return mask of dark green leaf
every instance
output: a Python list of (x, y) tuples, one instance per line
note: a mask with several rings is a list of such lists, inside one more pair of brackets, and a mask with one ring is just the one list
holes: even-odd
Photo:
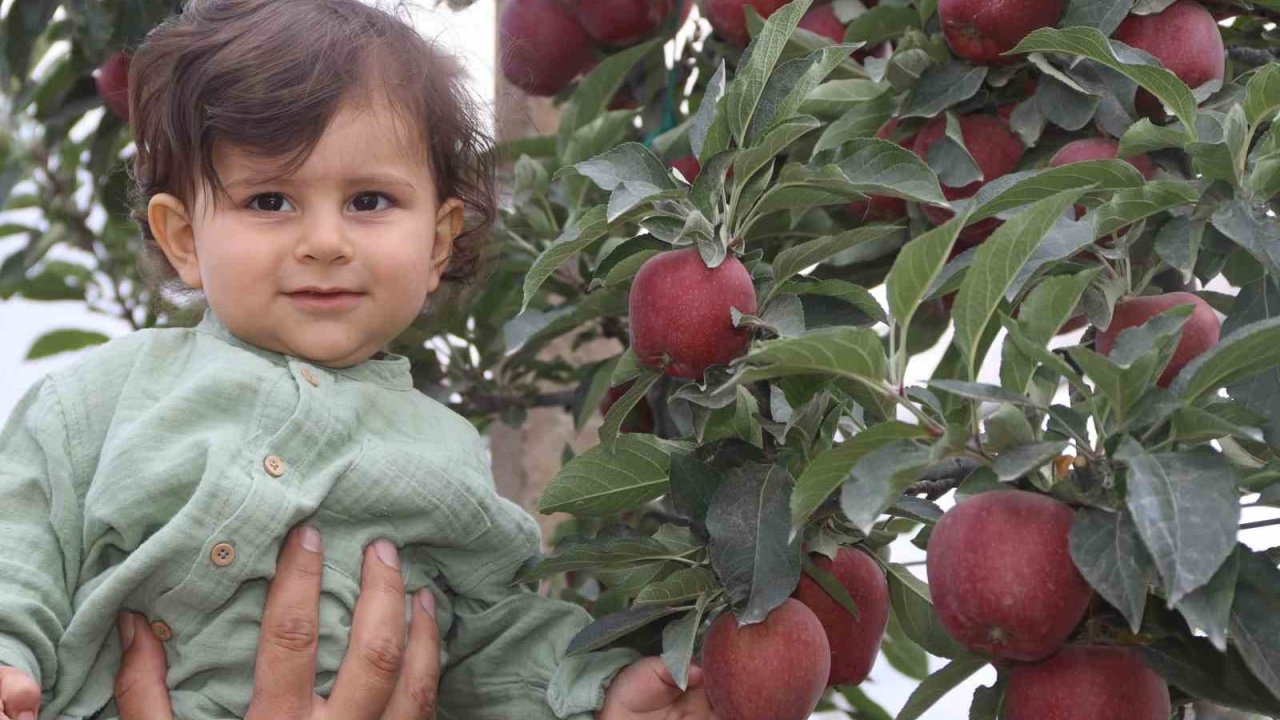
[(924, 431), (917, 426), (896, 422), (887, 422), (870, 427), (814, 459), (805, 469), (797, 482), (791, 498), (791, 521), (796, 528), (802, 527), (809, 518), (850, 475), (851, 471), (861, 458), (870, 452), (896, 440), (923, 438)]
[(987, 660), (973, 656), (957, 658), (922, 682), (911, 695), (895, 720), (916, 720), (948, 693), (979, 670), (988, 664)]
[(735, 469), (714, 493), (707, 515), (707, 529), (710, 535), (708, 549), (712, 564), (741, 623), (750, 624), (763, 621), (770, 611), (782, 604), (796, 587), (801, 569), (799, 540), (792, 537), (788, 511), (793, 480), (784, 467), (776, 465), (762, 465), (751, 463)]
[(961, 658), (971, 655), (953, 639), (942, 627), (933, 606), (928, 586), (913, 574), (908, 567), (890, 562), (887, 566), (891, 602), (894, 613), (907, 636), (930, 654), (946, 658)]
[(1143, 546), (1131, 517), (1125, 512), (1111, 512), (1086, 507), (1077, 511), (1070, 535), (1070, 551), (1074, 563), (1088, 583), (1125, 616), (1135, 633), (1141, 627), (1149, 586), (1156, 578), (1156, 569)]
[(69, 351), (76, 350), (108, 342), (110, 338), (106, 335), (99, 332), (70, 329), (62, 329), (48, 332), (38, 338), (32, 345), (27, 353), (26, 360), (34, 360)]
[(1231, 610), (1230, 634), (1250, 670), (1270, 691), (1273, 696), (1280, 698), (1280, 570), (1263, 555), (1241, 549), (1239, 553), (1240, 560), (1239, 577)]
[(869, 532), (875, 521), (897, 496), (918, 479), (918, 471), (928, 465), (930, 460), (928, 448), (910, 440), (895, 440), (878, 447), (862, 456), (854, 465), (841, 491), (841, 507), (850, 524), (863, 532)]
[(681, 608), (658, 606), (646, 606), (626, 610), (603, 617), (582, 629), (569, 644), (566, 654), (574, 655), (599, 649), (666, 616), (679, 612)]
[(670, 455), (683, 448), (681, 444), (642, 434), (629, 434), (620, 437), (611, 451), (598, 445), (577, 456), (560, 471), (548, 486), (539, 501), (538, 510), (543, 513), (562, 511), (580, 515), (610, 515), (667, 493)]
[(972, 65), (955, 60), (945, 65), (933, 66), (926, 70), (906, 100), (900, 116), (931, 118), (964, 101), (976, 94), (987, 74), (987, 67), (982, 65)]
[(1192, 628), (1202, 631), (1220, 652), (1225, 652), (1227, 648), (1227, 634), (1239, 572), (1239, 552), (1228, 557), (1209, 583), (1186, 596), (1176, 606)]

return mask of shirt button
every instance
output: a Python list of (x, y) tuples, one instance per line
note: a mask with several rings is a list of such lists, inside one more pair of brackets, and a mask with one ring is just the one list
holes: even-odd
[(214, 564), (220, 566), (227, 566), (234, 562), (236, 553), (234, 547), (227, 543), (219, 543), (212, 548), (211, 557)]
[(264, 467), (267, 473), (273, 477), (277, 478), (283, 475), (285, 471), (285, 463), (282, 458), (275, 455), (268, 455), (264, 461)]
[(151, 623), (151, 628), (156, 637), (163, 642), (165, 642), (171, 639), (173, 635), (171, 628), (164, 622), (158, 620)]
[(305, 380), (314, 387), (319, 385), (319, 381), (309, 367), (302, 367), (301, 374)]

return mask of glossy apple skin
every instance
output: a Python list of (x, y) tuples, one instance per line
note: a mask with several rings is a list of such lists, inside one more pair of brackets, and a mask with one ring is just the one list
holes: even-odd
[(1157, 381), (1158, 386), (1167, 388), (1183, 367), (1200, 355), (1218, 344), (1220, 333), (1220, 320), (1211, 306), (1197, 295), (1186, 292), (1172, 292), (1160, 295), (1129, 298), (1116, 304), (1110, 325), (1097, 333), (1096, 344), (1098, 351), (1105, 356), (1110, 354), (1121, 332), (1129, 328), (1140, 326), (1156, 315), (1179, 305), (1190, 304), (1195, 306), (1193, 313), (1183, 326), (1181, 336), (1169, 362)]
[(888, 622), (890, 605), (887, 579), (879, 566), (867, 553), (851, 548), (840, 548), (834, 561), (824, 555), (814, 553), (809, 556), (816, 566), (831, 573), (848, 591), (859, 613), (856, 618), (807, 574), (803, 575), (793, 596), (810, 608), (822, 623), (831, 649), (831, 666), (827, 686), (858, 684), (867, 678), (878, 656)]
[(675, 159), (667, 163), (669, 167), (679, 170), (683, 176), (687, 179), (690, 184), (694, 183), (700, 173), (701, 167), (697, 157), (693, 155), (687, 155)]
[(938, 15), (945, 35), (953, 53), (976, 64), (992, 65), (1013, 63), (1019, 57), (1002, 55), (1016, 46), (1036, 28), (1055, 26), (1067, 7), (1067, 0), (938, 0)]
[(751, 39), (746, 24), (745, 6), (752, 5), (762, 18), (767, 18), (783, 6), (787, 4), (788, 0), (703, 0), (703, 14), (716, 32), (730, 42), (745, 49)]
[(567, 86), (573, 79), (593, 66), (595, 59), (595, 46), (575, 15), (564, 5), (556, 0), (510, 0), (504, 7), (498, 23), (500, 66), (505, 79), (529, 94), (537, 96), (554, 96)]
[[(588, 34), (596, 43), (613, 47), (627, 47), (638, 43), (653, 35), (675, 8), (677, 0), (577, 0), (576, 13), (579, 21)], [(692, 7), (692, 0), (684, 0), (682, 10), (683, 18), (687, 19)]]
[(756, 295), (749, 272), (732, 253), (716, 269), (707, 268), (695, 247), (658, 253), (645, 262), (635, 276), (629, 297), (631, 347), (641, 362), (676, 377), (701, 379), (706, 369), (713, 364), (727, 364), (745, 351), (752, 340), (750, 329), (733, 327), (731, 307), (745, 314), (756, 314)]
[[(1219, 27), (1212, 14), (1195, 0), (1179, 0), (1161, 12), (1143, 16), (1129, 14), (1112, 35), (1114, 39), (1149, 53), (1192, 89), (1212, 80), (1224, 78), (1226, 52)], [(1162, 119), (1164, 115), (1160, 102), (1146, 90), (1140, 90), (1136, 99), (1137, 110), (1141, 114), (1152, 119)]]
[(703, 641), (702, 658), (705, 688), (717, 720), (806, 720), (824, 693), (830, 669), (830, 650), (822, 624), (810, 609), (794, 598), (788, 598), (762, 622), (741, 627), (732, 612), (726, 611), (713, 621)]
[(1172, 713), (1167, 683), (1143, 662), (1138, 651), (1128, 647), (1104, 646), (1066, 646), (1053, 656), (1041, 662), (1015, 666), (1010, 672), (1002, 713), (1003, 720), (1167, 720)]
[(129, 74), (131, 60), (130, 56), (121, 51), (112, 54), (94, 73), (95, 86), (106, 107), (127, 124), (130, 120), (128, 98)]
[(965, 648), (997, 660), (1038, 661), (1056, 652), (1081, 620), (1094, 593), (1073, 564), (1069, 550), (1069, 535), (1075, 513), (1066, 505), (1044, 495), (1017, 490), (997, 490), (970, 497), (951, 508), (936, 525), (929, 541), (927, 568), (933, 602), (943, 628)]
[[(1049, 161), (1049, 167), (1058, 167), (1074, 163), (1116, 158), (1119, 150), (1119, 142), (1110, 138), (1085, 138), (1065, 144)], [(1141, 154), (1125, 159), (1128, 163), (1140, 172), (1146, 180), (1150, 180), (1156, 172), (1155, 163), (1145, 154)], [(1076, 205), (1076, 218), (1082, 217), (1085, 213), (1085, 206)]]
[[(1019, 138), (1009, 127), (1006, 120), (994, 115), (974, 114), (958, 117), (964, 144), (982, 172), (983, 178), (959, 187), (943, 186), (943, 196), (949, 200), (971, 197), (986, 183), (1015, 170), (1026, 149)], [(1003, 222), (999, 219), (989, 218), (967, 226), (961, 232), (956, 246), (962, 250), (979, 244), (989, 237)], [(917, 137), (913, 148), (916, 154), (927, 162), (929, 149), (946, 134), (946, 116), (940, 116), (929, 122)], [(934, 225), (944, 224), (954, 216), (953, 211), (929, 205), (921, 205), (923, 212)]]

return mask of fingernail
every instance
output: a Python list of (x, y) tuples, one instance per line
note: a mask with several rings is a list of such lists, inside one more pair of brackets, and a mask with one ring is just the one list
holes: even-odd
[(436, 615), (436, 607), (434, 595), (427, 589), (425, 588), (418, 591), (417, 596), (418, 603), (429, 616), (435, 619)]
[(121, 612), (118, 616), (118, 627), (122, 644), (124, 650), (128, 650), (133, 642), (135, 631), (132, 616), (126, 612)]
[(384, 539), (375, 541), (374, 546), (375, 552), (380, 559), (388, 566), (395, 569), (399, 569), (399, 563), (397, 551), (395, 545), (388, 540)]
[(318, 530), (311, 526), (301, 526), (299, 533), (300, 544), (308, 551), (317, 553), (322, 551), (322, 543), (321, 536)]

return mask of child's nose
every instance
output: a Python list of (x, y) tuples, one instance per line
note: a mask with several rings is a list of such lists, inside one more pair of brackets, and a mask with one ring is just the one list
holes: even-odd
[(297, 243), (295, 255), (299, 261), (329, 263), (351, 260), (353, 248), (339, 219), (314, 223), (303, 229), (302, 234)]

